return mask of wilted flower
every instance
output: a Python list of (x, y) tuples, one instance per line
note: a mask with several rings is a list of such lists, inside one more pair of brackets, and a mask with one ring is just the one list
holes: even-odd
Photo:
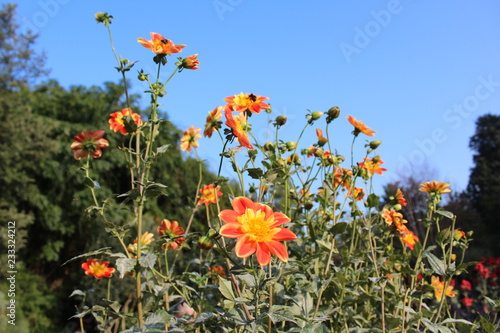
[(209, 268), (209, 273), (211, 274), (220, 276), (222, 278), (226, 278), (227, 276), (225, 270), (222, 266), (218, 265), (215, 265)]
[(356, 136), (360, 133), (366, 134), (368, 136), (374, 136), (375, 131), (372, 130), (361, 121), (359, 121), (355, 118), (353, 116), (349, 115), (347, 118), (348, 121), (355, 127), (354, 131), (354, 135)]
[(237, 197), (232, 200), (232, 210), (227, 209), (220, 212), (219, 216), (224, 223), (219, 232), (222, 236), (238, 239), (235, 246), (235, 254), (242, 259), (250, 256), (255, 253), (258, 261), (260, 265), (266, 266), (270, 263), (271, 255), (274, 255), (284, 262), (288, 262), (288, 253), (286, 248), (280, 241), (287, 241), (296, 239), (297, 237), (293, 232), (288, 229), (278, 226), (291, 221), (285, 214), (278, 212), (274, 212), (269, 206), (254, 202), (250, 199), (243, 197)]
[(143, 122), (139, 114), (135, 113), (129, 108), (125, 108), (120, 111), (115, 112), (109, 115), (111, 118), (109, 119), (110, 129), (115, 132), (119, 131), (121, 134), (125, 135), (129, 134), (125, 126), (125, 121), (124, 117), (130, 116), (132, 120), (137, 126), (141, 126)]
[(184, 228), (180, 227), (177, 221), (171, 221), (165, 218), (157, 229), (157, 231), (160, 237), (166, 238), (166, 243), (162, 245), (162, 249), (170, 249), (177, 250), (182, 244), (186, 240), (182, 236), (184, 233)]
[(85, 270), (85, 274), (87, 275), (91, 275), (98, 279), (100, 279), (103, 277), (111, 277), (115, 270), (115, 268), (108, 267), (109, 263), (109, 262), (105, 261), (101, 261), (101, 262), (95, 259), (88, 259), (86, 263), (82, 263), (81, 267)]
[(223, 195), (224, 194), (218, 190), (220, 190), (220, 186), (215, 187), (214, 189), (214, 184), (209, 184), (200, 189), (201, 195), (197, 203), (199, 205), (205, 204), (203, 205), (207, 206), (212, 203), (216, 203), (217, 201), (217, 197), (219, 197)]
[(259, 113), (263, 109), (268, 109), (270, 106), (262, 101), (269, 100), (268, 97), (259, 96), (252, 94), (246, 94), (241, 93), (238, 95), (234, 95), (223, 99), (228, 103), (224, 108), (225, 111), (231, 111), (242, 112), (249, 111), (253, 113)]
[(170, 40), (166, 39), (161, 35), (157, 33), (152, 32), (150, 33), (152, 40), (147, 40), (143, 38), (138, 38), (137, 40), (140, 44), (154, 52), (156, 54), (162, 54), (169, 55), (173, 53), (177, 53), (181, 52), (186, 45), (176, 45)]
[(194, 148), (198, 148), (199, 147), (199, 143), (198, 141), (201, 137), (202, 136), (198, 133), (202, 130), (199, 128), (195, 128), (194, 126), (190, 126), (184, 133), (183, 136), (180, 141), (180, 149), (184, 151), (189, 152)]

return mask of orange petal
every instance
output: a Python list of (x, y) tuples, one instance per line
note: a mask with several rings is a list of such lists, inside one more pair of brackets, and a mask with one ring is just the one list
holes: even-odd
[(241, 230), (241, 224), (237, 223), (227, 223), (220, 228), (219, 233), (223, 236), (230, 238), (237, 238), (241, 237), (245, 235)]
[(238, 257), (243, 258), (245, 258), (255, 253), (258, 248), (258, 243), (254, 241), (249, 240), (246, 236), (239, 238), (235, 246), (235, 253)]
[(297, 237), (291, 230), (284, 228), (280, 228), (281, 230), (277, 233), (274, 235), (273, 240), (278, 241), (288, 241), (296, 239)]
[(281, 243), (277, 241), (271, 241), (266, 244), (270, 247), (269, 248), (270, 252), (278, 257), (281, 261), (286, 262), (288, 261), (288, 253), (286, 247)]
[(219, 218), (220, 216), (221, 220), (227, 223), (239, 223), (236, 218), (242, 214), (232, 210), (227, 209), (225, 210), (224, 210), (219, 213)]
[(266, 266), (270, 263), (271, 255), (271, 251), (269, 247), (266, 245), (269, 243), (265, 243), (261, 242), (262, 243), (257, 243), (257, 248), (256, 255), (258, 263), (262, 266)]
[(275, 221), (271, 227), (275, 227), (291, 221), (289, 217), (288, 217), (284, 214), (280, 212), (274, 212), (273, 215), (273, 217)]
[(237, 197), (233, 199), (231, 203), (234, 210), (240, 214), (241, 214), (245, 213), (246, 209), (254, 209), (255, 205), (255, 204), (251, 199), (244, 197)]

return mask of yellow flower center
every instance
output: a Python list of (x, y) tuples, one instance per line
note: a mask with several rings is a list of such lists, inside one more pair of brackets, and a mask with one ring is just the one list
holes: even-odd
[(248, 95), (239, 94), (241, 95), (235, 95), (233, 102), (238, 105), (246, 107), (250, 107), (256, 100), (256, 96), (252, 94)]
[(89, 268), (90, 272), (93, 274), (97, 276), (101, 276), (105, 274), (107, 267), (101, 264), (97, 263), (93, 263)]
[(242, 231), (248, 235), (251, 240), (259, 242), (268, 242), (272, 240), (274, 236), (279, 230), (278, 228), (273, 228), (270, 226), (274, 223), (274, 219), (272, 218), (266, 220), (264, 212), (260, 210), (254, 211), (256, 210), (247, 209), (244, 214), (240, 215), (237, 219), (242, 225)]

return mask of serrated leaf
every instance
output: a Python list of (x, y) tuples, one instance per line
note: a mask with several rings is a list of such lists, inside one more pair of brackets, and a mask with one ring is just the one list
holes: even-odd
[(120, 276), (123, 277), (126, 273), (131, 272), (133, 271), (137, 262), (137, 260), (133, 258), (122, 258), (116, 260), (116, 269), (120, 272)]
[(263, 175), (264, 174), (262, 170), (263, 169), (257, 168), (248, 168), (247, 171), (249, 176), (254, 179), (260, 179)]
[(426, 251), (424, 251), (423, 256), (426, 258), (430, 265), (432, 270), (438, 275), (445, 275), (446, 273), (446, 267), (444, 262), (431, 253)]
[(338, 235), (344, 233), (347, 228), (348, 225), (347, 222), (338, 222), (330, 229), (330, 233), (333, 235)]
[(223, 296), (232, 301), (234, 301), (236, 297), (235, 296), (232, 287), (231, 281), (227, 280), (223, 278), (219, 278), (219, 290)]

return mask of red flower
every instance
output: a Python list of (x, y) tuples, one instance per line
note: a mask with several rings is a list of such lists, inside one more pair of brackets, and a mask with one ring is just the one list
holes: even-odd
[(462, 304), (467, 307), (471, 306), (473, 303), (474, 299), (466, 297), (464, 297), (461, 301)]
[(231, 111), (242, 112), (249, 111), (253, 113), (260, 113), (261, 109), (267, 109), (271, 107), (267, 104), (262, 102), (270, 99), (267, 97), (259, 96), (252, 94), (246, 94), (240, 93), (239, 95), (234, 95), (223, 99), (228, 103), (224, 108), (225, 111)]
[(222, 236), (238, 239), (235, 246), (235, 254), (242, 259), (250, 256), (255, 253), (259, 264), (266, 267), (270, 262), (272, 253), (284, 262), (288, 262), (288, 253), (281, 241), (289, 241), (298, 238), (293, 232), (288, 229), (278, 226), (291, 221), (285, 214), (278, 212), (274, 212), (269, 206), (254, 202), (250, 199), (243, 197), (235, 197), (232, 202), (232, 210), (227, 209), (220, 212), (219, 216), (226, 224), (222, 226), (219, 232)]
[(113, 273), (115, 270), (115, 268), (108, 267), (109, 263), (109, 262), (105, 261), (99, 262), (98, 260), (92, 259), (88, 259), (87, 262), (82, 264), (81, 267), (85, 270), (85, 274), (87, 275), (91, 275), (98, 279), (100, 279), (103, 277), (111, 277)]
[(182, 245), (185, 239), (182, 235), (184, 234), (184, 228), (180, 227), (177, 221), (169, 221), (168, 219), (164, 219), (161, 223), (157, 230), (160, 237), (166, 238), (166, 243), (162, 245), (163, 250), (170, 249), (177, 250)]
[(89, 131), (79, 133), (73, 137), (75, 141), (71, 144), (70, 149), (74, 151), (74, 158), (78, 160), (87, 157), (90, 153), (93, 158), (98, 158), (103, 154), (101, 149), (109, 147), (109, 142), (102, 137), (106, 134), (103, 130), (98, 130), (94, 131), (88, 130)]
[(115, 132), (119, 131), (121, 134), (125, 135), (129, 134), (125, 126), (124, 120), (123, 118), (128, 116), (132, 118), (133, 122), (138, 126), (141, 126), (143, 122), (139, 114), (135, 113), (129, 108), (125, 108), (120, 111), (115, 112), (109, 115), (111, 118), (109, 119), (110, 129)]
[(460, 288), (463, 290), (468, 290), (469, 292), (472, 288), (471, 282), (467, 280), (462, 280), (461, 285), (460, 283)]
[(406, 206), (407, 204), (407, 202), (401, 190), (401, 189), (398, 188), (395, 195), (397, 202), (402, 206)]
[(147, 40), (143, 38), (138, 38), (137, 41), (142, 45), (147, 48), (151, 50), (156, 54), (166, 54), (177, 53), (181, 52), (186, 45), (176, 45), (170, 40), (165, 39), (161, 34), (151, 32), (150, 34), (152, 38), (151, 40)]

